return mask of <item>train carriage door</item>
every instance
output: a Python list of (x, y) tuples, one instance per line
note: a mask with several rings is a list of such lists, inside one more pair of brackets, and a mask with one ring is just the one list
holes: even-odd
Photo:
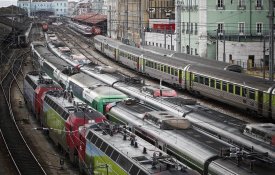
[(182, 69), (178, 69), (179, 73), (178, 72), (178, 77), (180, 86), (182, 86), (182, 83), (183, 73)]
[(114, 52), (115, 60), (118, 61), (119, 55), (119, 50), (116, 48), (114, 48)]
[(263, 112), (263, 92), (262, 91), (258, 91), (258, 114), (260, 114), (260, 116)]
[(138, 68), (139, 72), (143, 73), (145, 68), (145, 64), (144, 66), (145, 63), (144, 56), (142, 55), (138, 57), (139, 61), (138, 60), (139, 66)]
[(101, 46), (101, 52), (105, 53), (104, 52), (104, 43), (102, 41)]

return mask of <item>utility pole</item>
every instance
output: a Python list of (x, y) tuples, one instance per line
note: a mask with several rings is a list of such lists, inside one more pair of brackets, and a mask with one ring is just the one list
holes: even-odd
[(125, 38), (127, 42), (128, 45), (128, 21), (129, 23), (128, 18), (128, 7), (129, 3), (128, 5), (128, 0), (125, 1), (127, 1), (126, 4), (126, 11), (125, 9), (126, 17), (126, 29), (125, 34), (126, 32)]
[(218, 53), (219, 55), (219, 44), (218, 33), (218, 29), (216, 29), (216, 58), (217, 62), (219, 60), (218, 57), (219, 59)]
[(269, 39), (269, 80), (273, 81), (274, 77), (273, 73), (274, 63), (274, 35), (273, 31), (274, 17), (274, 5), (273, 7), (274, 3), (273, 0), (269, 0), (269, 30), (270, 34)]
[(191, 34), (191, 22), (190, 24), (191, 20), (191, 16), (189, 15), (191, 15), (190, 10), (191, 12), (191, 4), (190, 0), (188, 2), (188, 8), (189, 22), (188, 20), (189, 25), (188, 32), (189, 30), (188, 35), (188, 39), (189, 37), (188, 42), (188, 46), (189, 44), (188, 51), (187, 50), (188, 54), (191, 54), (191, 45), (190, 47), (191, 41), (191, 37), (190, 39), (191, 35), (190, 32)]
[(263, 36), (263, 79), (265, 79), (265, 53), (266, 49), (265, 40), (265, 36)]
[(164, 35), (164, 47), (166, 50), (166, 38), (167, 28), (165, 26)]
[(176, 6), (177, 10), (176, 27), (177, 28), (176, 31), (176, 42), (177, 42), (176, 46), (176, 50), (177, 52), (181, 52), (181, 15), (182, 5), (182, 1), (177, 1), (177, 5)]
[(111, 19), (111, 5), (109, 5), (109, 36), (111, 39), (112, 33), (111, 35), (112, 29), (111, 31), (112, 26)]
[(226, 58), (225, 49), (225, 32), (223, 29), (223, 62), (226, 62)]
[(170, 37), (171, 35), (171, 46), (170, 47), (172, 51), (173, 38), (172, 35), (173, 37), (172, 33), (173, 34), (172, 26), (170, 26), (171, 33)]

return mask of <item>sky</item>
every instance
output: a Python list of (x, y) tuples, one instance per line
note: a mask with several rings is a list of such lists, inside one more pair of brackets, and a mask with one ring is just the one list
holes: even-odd
[(0, 0), (0, 7), (6, 7), (12, 5), (17, 5), (17, 0)]
[[(17, 5), (17, 0), (0, 0), (0, 7), (6, 7), (12, 5)], [(80, 1), (78, 0), (68, 0), (71, 1)]]

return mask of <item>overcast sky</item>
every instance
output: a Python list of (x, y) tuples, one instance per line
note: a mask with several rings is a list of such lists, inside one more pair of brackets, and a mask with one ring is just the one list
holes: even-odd
[[(17, 0), (0, 0), (0, 7), (6, 7), (12, 5), (17, 5)], [(71, 1), (80, 1), (78, 0), (68, 0)]]
[(17, 0), (0, 0), (0, 7), (6, 7), (12, 5), (17, 5)]

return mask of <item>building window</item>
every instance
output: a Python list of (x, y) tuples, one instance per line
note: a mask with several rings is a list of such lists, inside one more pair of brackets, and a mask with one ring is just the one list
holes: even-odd
[(224, 0), (217, 0), (217, 6), (216, 6), (218, 10), (224, 10)]
[(157, 48), (158, 47), (158, 43), (156, 43)]
[(160, 44), (160, 47), (162, 47), (162, 44)]
[(185, 22), (183, 22), (182, 25), (182, 33), (185, 33)]
[(245, 23), (241, 22), (243, 23), (239, 23), (239, 35), (244, 35)]
[(256, 7), (262, 7), (262, 0), (256, 0)]
[(186, 30), (186, 34), (190, 33), (189, 32), (189, 27), (190, 23), (187, 23)]
[(195, 55), (198, 55), (197, 49), (195, 47)]
[(170, 50), (170, 45), (168, 45), (168, 49)]
[(223, 35), (224, 31), (224, 27), (223, 23), (218, 23), (217, 29), (218, 35)]
[(191, 48), (191, 55), (193, 55), (193, 48)]
[(239, 0), (238, 5), (238, 9), (240, 10), (244, 10), (245, 8), (245, 0)]
[(174, 45), (171, 45), (171, 50), (174, 50)]
[(192, 35), (193, 31), (193, 23), (191, 23), (190, 26), (190, 32)]
[(261, 35), (262, 33), (262, 28), (263, 24), (261, 23), (257, 23), (256, 26), (256, 31), (258, 35)]

